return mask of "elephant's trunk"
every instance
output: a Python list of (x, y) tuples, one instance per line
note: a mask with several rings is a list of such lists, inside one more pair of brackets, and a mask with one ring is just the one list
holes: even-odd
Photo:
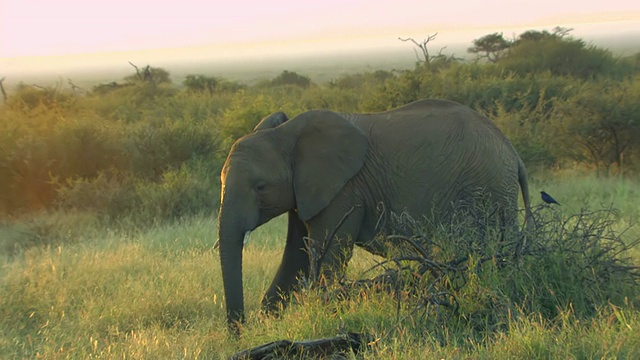
[(238, 331), (238, 323), (244, 322), (244, 308), (243, 289), (242, 266), (242, 259), (243, 241), (245, 233), (239, 226), (235, 226), (224, 214), (222, 210), (219, 217), (219, 248), (227, 311), (227, 319), (230, 330), (236, 334)]

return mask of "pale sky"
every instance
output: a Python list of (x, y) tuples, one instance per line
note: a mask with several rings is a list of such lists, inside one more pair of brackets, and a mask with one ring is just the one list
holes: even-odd
[(217, 53), (249, 51), (256, 53), (267, 49), (272, 53), (339, 47), (347, 50), (356, 46), (384, 46), (386, 41), (397, 43), (397, 36), (421, 38), (436, 31), (443, 47), (447, 41), (463, 41), (470, 44), (474, 37), (498, 30), (511, 36), (513, 29), (550, 29), (557, 25), (577, 28), (575, 32), (601, 24), (600, 29), (615, 31), (640, 31), (640, 0), (585, 0), (581, 1), (551, 0), (450, 0), (446, 1), (408, 0), (347, 0), (297, 1), (271, 0), (256, 1), (236, 0), (184, 0), (168, 2), (141, 0), (53, 0), (0, 0), (0, 72), (36, 62), (70, 64), (76, 54), (92, 54), (106, 62), (114, 53), (159, 49), (175, 57), (195, 55), (199, 49), (217, 49)]

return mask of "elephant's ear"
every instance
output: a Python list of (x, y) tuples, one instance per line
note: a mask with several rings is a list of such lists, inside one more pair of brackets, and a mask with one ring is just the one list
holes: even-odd
[(311, 111), (301, 115), (290, 121), (288, 125), (295, 125), (298, 134), (294, 149), (293, 182), (299, 218), (306, 221), (316, 215), (327, 206), (343, 187), (362, 167), (367, 153), (368, 139), (364, 133), (338, 114), (330, 111)]
[(274, 128), (282, 124), (288, 120), (288, 118), (285, 113), (281, 112), (278, 112), (271, 114), (261, 120), (259, 124), (253, 129), (254, 133), (261, 130)]

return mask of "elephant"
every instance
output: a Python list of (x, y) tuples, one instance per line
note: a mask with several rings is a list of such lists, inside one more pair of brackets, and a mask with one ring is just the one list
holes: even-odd
[(325, 244), (321, 273), (329, 279), (343, 274), (355, 244), (376, 255), (388, 254), (388, 245), (380, 240), (380, 216), (404, 212), (416, 217), (433, 214), (442, 217), (454, 210), (456, 204), (473, 196), (478, 188), (490, 195), (491, 202), (505, 220), (517, 225), (518, 195), (522, 195), (526, 214), (531, 213), (526, 169), (519, 155), (503, 133), (489, 119), (468, 107), (448, 100), (424, 99), (388, 111), (368, 114), (340, 113), (328, 110), (309, 110), (290, 119), (281, 111), (265, 117), (251, 133), (240, 138), (233, 144), (221, 171), (221, 203), (219, 212), (218, 242), (226, 303), (228, 325), (233, 328), (244, 321), (242, 258), (244, 242), (250, 231), (281, 214), (288, 213), (288, 229), (282, 261), (272, 282), (262, 300), (262, 308), (269, 311), (284, 307), (288, 295), (310, 271), (310, 261), (305, 242)]

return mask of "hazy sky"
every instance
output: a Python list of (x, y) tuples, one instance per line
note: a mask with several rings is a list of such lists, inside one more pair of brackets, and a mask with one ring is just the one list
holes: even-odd
[[(549, 29), (557, 25), (587, 28), (596, 24), (609, 24), (612, 30), (640, 30), (640, 0), (585, 0), (581, 1), (551, 0), (472, 0), (435, 1), (419, 0), (348, 0), (296, 1), (270, 0), (256, 1), (234, 0), (184, 0), (168, 2), (141, 0), (53, 0), (0, 0), (0, 71), (35, 61), (68, 62), (72, 54), (101, 53), (104, 61), (117, 52), (157, 49), (214, 47), (223, 52), (250, 51), (254, 53), (267, 49), (272, 52), (301, 51), (336, 46), (348, 49), (356, 44), (375, 47), (380, 38), (397, 42), (398, 35), (421, 38), (438, 30), (440, 43), (446, 46), (446, 41), (465, 41), (470, 44), (474, 34), (485, 34), (489, 31), (504, 31), (505, 35), (511, 35), (511, 29)], [(172, 56), (187, 56), (188, 50), (182, 49)]]

